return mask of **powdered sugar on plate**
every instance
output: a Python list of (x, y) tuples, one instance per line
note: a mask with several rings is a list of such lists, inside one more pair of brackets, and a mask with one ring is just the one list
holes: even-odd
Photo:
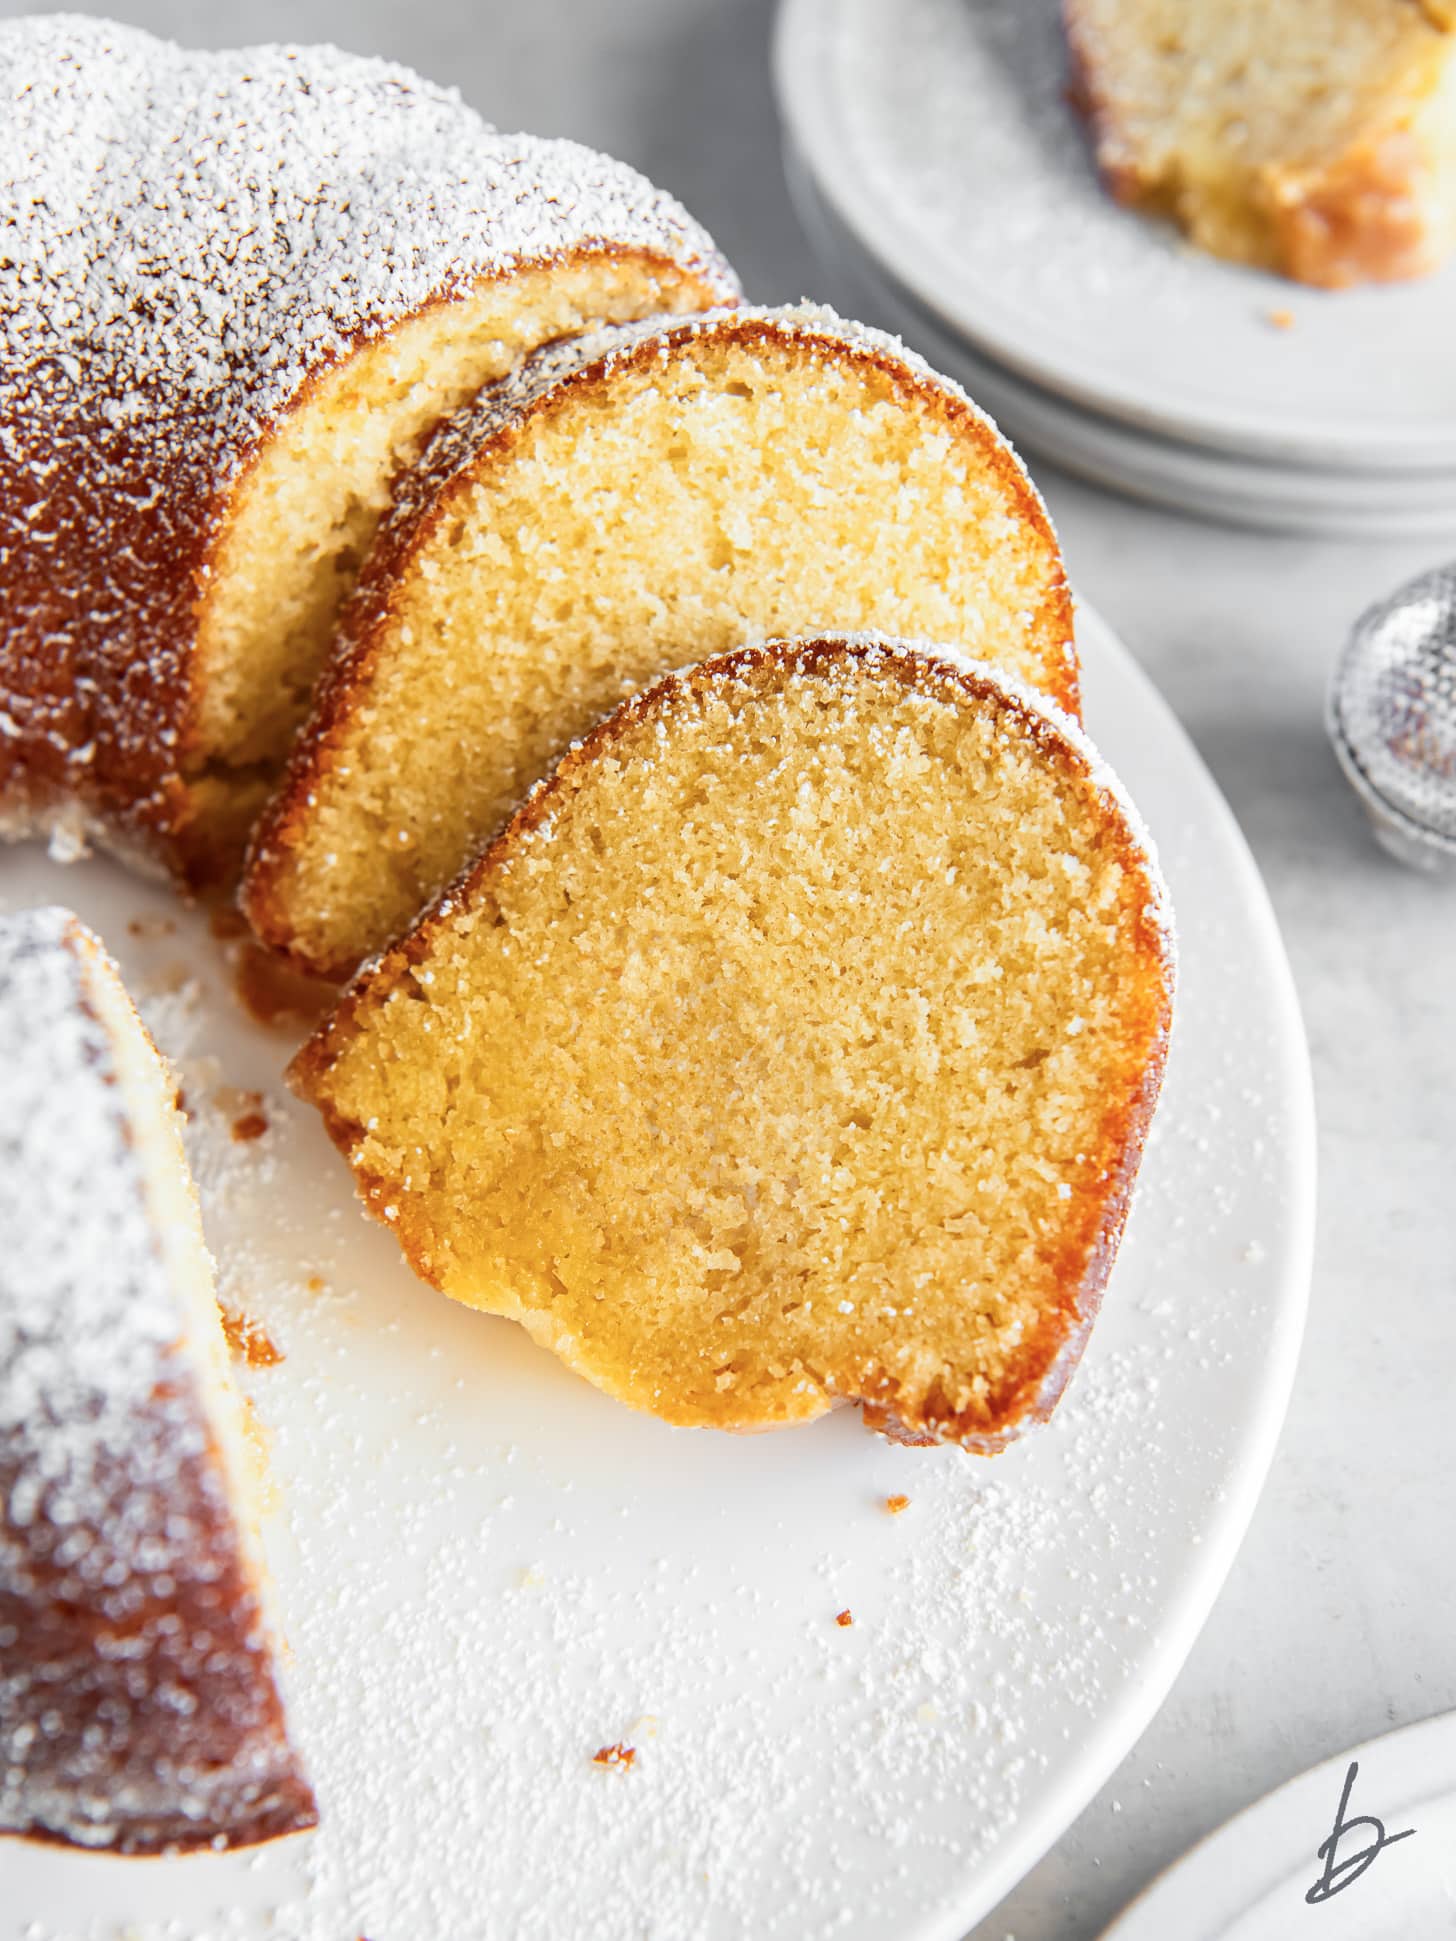
[[(412, 1280), (387, 1233), (359, 1216), (344, 1168), (309, 1113), (281, 1093), (289, 1038), (259, 1033), (237, 1014), (216, 949), (187, 917), (175, 936), (127, 937), (126, 919), (169, 903), (100, 860), (62, 871), (36, 851), (7, 865), (0, 903), (62, 893), (102, 927), (139, 987), (185, 958), (196, 992), (164, 989), (154, 1028), (193, 1037), (182, 1063), (193, 1155), (227, 1300), (263, 1322), (285, 1359), (243, 1374), (269, 1438), (279, 1501), (267, 1534), (293, 1657), (293, 1724), (321, 1797), (319, 1833), (258, 1855), (144, 1870), (24, 1849), (8, 1855), (3, 1941), (416, 1941), (537, 1941), (584, 1933), (612, 1941), (953, 1939), (993, 1904), (1087, 1798), (1150, 1714), (1202, 1621), (1248, 1515), (1284, 1405), (1307, 1275), (1310, 1124), (1299, 1026), (1262, 892), (1214, 789), (1158, 701), (1095, 621), (1080, 624), (1091, 724), (1159, 836), (1183, 934), (1179, 1028), (1128, 1237), (1083, 1365), (1053, 1423), (994, 1461), (886, 1445), (845, 1412), (802, 1430), (741, 1439), (670, 1430), (596, 1395), (508, 1324), (460, 1309)], [(222, 1086), (261, 1090), (267, 1133), (238, 1144)]]

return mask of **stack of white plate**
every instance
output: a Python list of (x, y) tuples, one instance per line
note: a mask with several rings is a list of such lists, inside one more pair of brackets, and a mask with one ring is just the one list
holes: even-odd
[(1361, 536), (1456, 531), (1456, 267), (1420, 282), (1324, 293), (1214, 259), (1185, 246), (1168, 227), (1115, 206), (1096, 180), (1083, 125), (1067, 100), (1067, 65), (1058, 0), (783, 0), (777, 31), (776, 74), (791, 190), (821, 261), (820, 290), (839, 306), (894, 330), (961, 381), (1017, 442), (1079, 473), (1146, 499), (1260, 527)]

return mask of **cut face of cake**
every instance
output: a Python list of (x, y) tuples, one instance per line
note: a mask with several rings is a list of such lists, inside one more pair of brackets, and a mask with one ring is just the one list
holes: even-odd
[(253, 843), (244, 904), (259, 936), (309, 971), (340, 976), (403, 930), (575, 738), (628, 695), (672, 666), (760, 639), (828, 627), (873, 628), (952, 641), (1076, 709), (1077, 670), (1063, 566), (1045, 510), (1013, 452), (964, 395), (885, 335), (810, 309), (724, 311), (691, 321), (633, 325), (544, 351), (441, 428), (375, 541), (311, 719)]
[(64, 910), (39, 909), (0, 922), (0, 1831), (129, 1855), (247, 1845), (314, 1825), (314, 1797), (286, 1733), (260, 1556), (250, 1522), (251, 1471), (169, 1077), (98, 941)]
[(351, 1164), (367, 1208), (391, 1227), (417, 1273), (459, 1301), (513, 1318), (605, 1392), (674, 1423), (746, 1430), (805, 1421), (844, 1400), (894, 1436), (993, 1451), (1052, 1407), (1082, 1349), (1112, 1261), (1163, 1067), (1173, 985), (1171, 947), (1160, 883), (1127, 802), (1070, 719), (986, 667), (884, 639), (833, 637), (750, 648), (669, 677), (621, 707), (566, 756), (468, 872), (353, 988), (292, 1068)]
[(454, 94), (400, 68), (318, 47), (191, 53), (109, 22), (50, 16), (0, 23), (0, 179), (17, 214), (0, 255), (0, 829), (74, 824), (201, 882), (236, 870), (243, 838), (302, 716), (337, 613), (388, 496), (388, 481), (435, 423), (533, 347), (595, 323), (734, 301), (737, 283), (703, 231), (633, 170), (572, 143), (494, 132)]
[(1063, 0), (1080, 96), (1093, 121), (1099, 166), (1118, 199), (1175, 218), (1201, 248), (1327, 287), (1424, 275), (1456, 246), (1456, 7), (1445, 0), (1086, 0)]

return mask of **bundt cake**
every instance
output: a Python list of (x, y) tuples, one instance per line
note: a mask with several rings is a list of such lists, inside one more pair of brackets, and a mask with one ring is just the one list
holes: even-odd
[(351, 1164), (367, 1208), (390, 1225), (419, 1275), (462, 1302), (513, 1318), (609, 1394), (677, 1423), (747, 1430), (806, 1420), (845, 1400), (896, 1437), (993, 1451), (1055, 1403), (1087, 1336), (1113, 1256), (1162, 1073), (1173, 963), (1160, 882), (1127, 803), (1071, 719), (984, 665), (870, 635), (759, 644), (669, 677), (621, 706), (571, 751), (415, 929), (358, 979), (291, 1069)]
[(1118, 199), (1173, 217), (1206, 250), (1327, 287), (1423, 275), (1456, 245), (1456, 6), (1449, 0), (1099, 0), (1063, 0), (1077, 78), (1075, 92), (1093, 119), (1099, 166)]
[(1069, 597), (1050, 521), (1014, 453), (964, 395), (889, 338), (816, 309), (719, 311), (694, 320), (642, 322), (548, 348), (441, 426), (418, 469), (408, 474), (364, 568), (318, 699), (277, 795), (258, 825), (245, 882), (244, 905), (258, 934), (307, 970), (337, 976), (400, 933), (571, 742), (619, 701), (673, 665), (764, 638), (828, 627), (870, 627), (954, 641), (1076, 708), (1077, 674)]
[(169, 1077), (98, 940), (65, 911), (39, 908), (0, 921), (0, 1744), (0, 1831), (128, 1854), (251, 1844), (314, 1824), (314, 1798), (285, 1731), (260, 1560), (244, 1506), (252, 1480)]
[(704, 232), (631, 169), (571, 143), (495, 133), (456, 97), (403, 69), (317, 47), (191, 53), (106, 21), (55, 15), (0, 23), (0, 167), (8, 208), (0, 230), (0, 824), (12, 834), (50, 825), (99, 833), (196, 881), (226, 875), (304, 709), (336, 612), (386, 499), (388, 478), (436, 421), (529, 349), (595, 322), (732, 302), (738, 286)]

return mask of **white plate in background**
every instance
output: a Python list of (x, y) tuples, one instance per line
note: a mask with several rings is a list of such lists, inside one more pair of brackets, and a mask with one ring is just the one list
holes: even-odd
[(1308, 1770), (1237, 1815), (1168, 1870), (1105, 1932), (1107, 1941), (1329, 1941), (1430, 1941), (1456, 1933), (1456, 1713), (1446, 1713), (1371, 1740)]
[[(774, 56), (780, 112), (820, 191), (874, 259), (956, 333), (1027, 381), (1157, 434), (1280, 462), (1372, 468), (1456, 467), (1456, 264), (1422, 281), (1325, 293), (1218, 260), (1184, 245), (1169, 227), (1116, 206), (1096, 181), (1084, 126), (1070, 105), (1058, 0), (782, 0)], [(1270, 313), (1290, 311), (1292, 329), (1273, 328)]]
[[(0, 1842), (2, 1941), (553, 1941), (590, 1934), (594, 1941), (959, 1941), (1057, 1838), (1129, 1749), (1168, 1690), (1221, 1586), (1261, 1486), (1284, 1414), (1306, 1305), (1312, 1227), (1314, 1136), (1307, 1054), (1285, 956), (1261, 881), (1224, 801), (1167, 707), (1101, 621), (1081, 614), (1088, 720), (1159, 839), (1180, 922), (1182, 954), (1174, 1049), (1130, 1227), (1086, 1356), (1053, 1423), (996, 1460), (890, 1446), (844, 1412), (805, 1429), (745, 1439), (671, 1429), (610, 1403), (504, 1322), (465, 1310), (413, 1281), (388, 1234), (358, 1213), (345, 1165), (279, 1079), (291, 1043), (243, 1016), (204, 920), (102, 859), (62, 867), (38, 850), (0, 850), (0, 906), (61, 898), (102, 930), (181, 1070), (208, 1227), (229, 1296), (268, 1327), (287, 1358), (245, 1378), (270, 1442), (279, 1503), (266, 1532), (292, 1646), (294, 1720), (321, 1798), (321, 1831), (259, 1854), (156, 1863)], [(272, 1127), (259, 1148), (231, 1144), (236, 1091), (260, 1089)], [(592, 1754), (620, 1742), (637, 1751), (630, 1771), (597, 1766)]]

